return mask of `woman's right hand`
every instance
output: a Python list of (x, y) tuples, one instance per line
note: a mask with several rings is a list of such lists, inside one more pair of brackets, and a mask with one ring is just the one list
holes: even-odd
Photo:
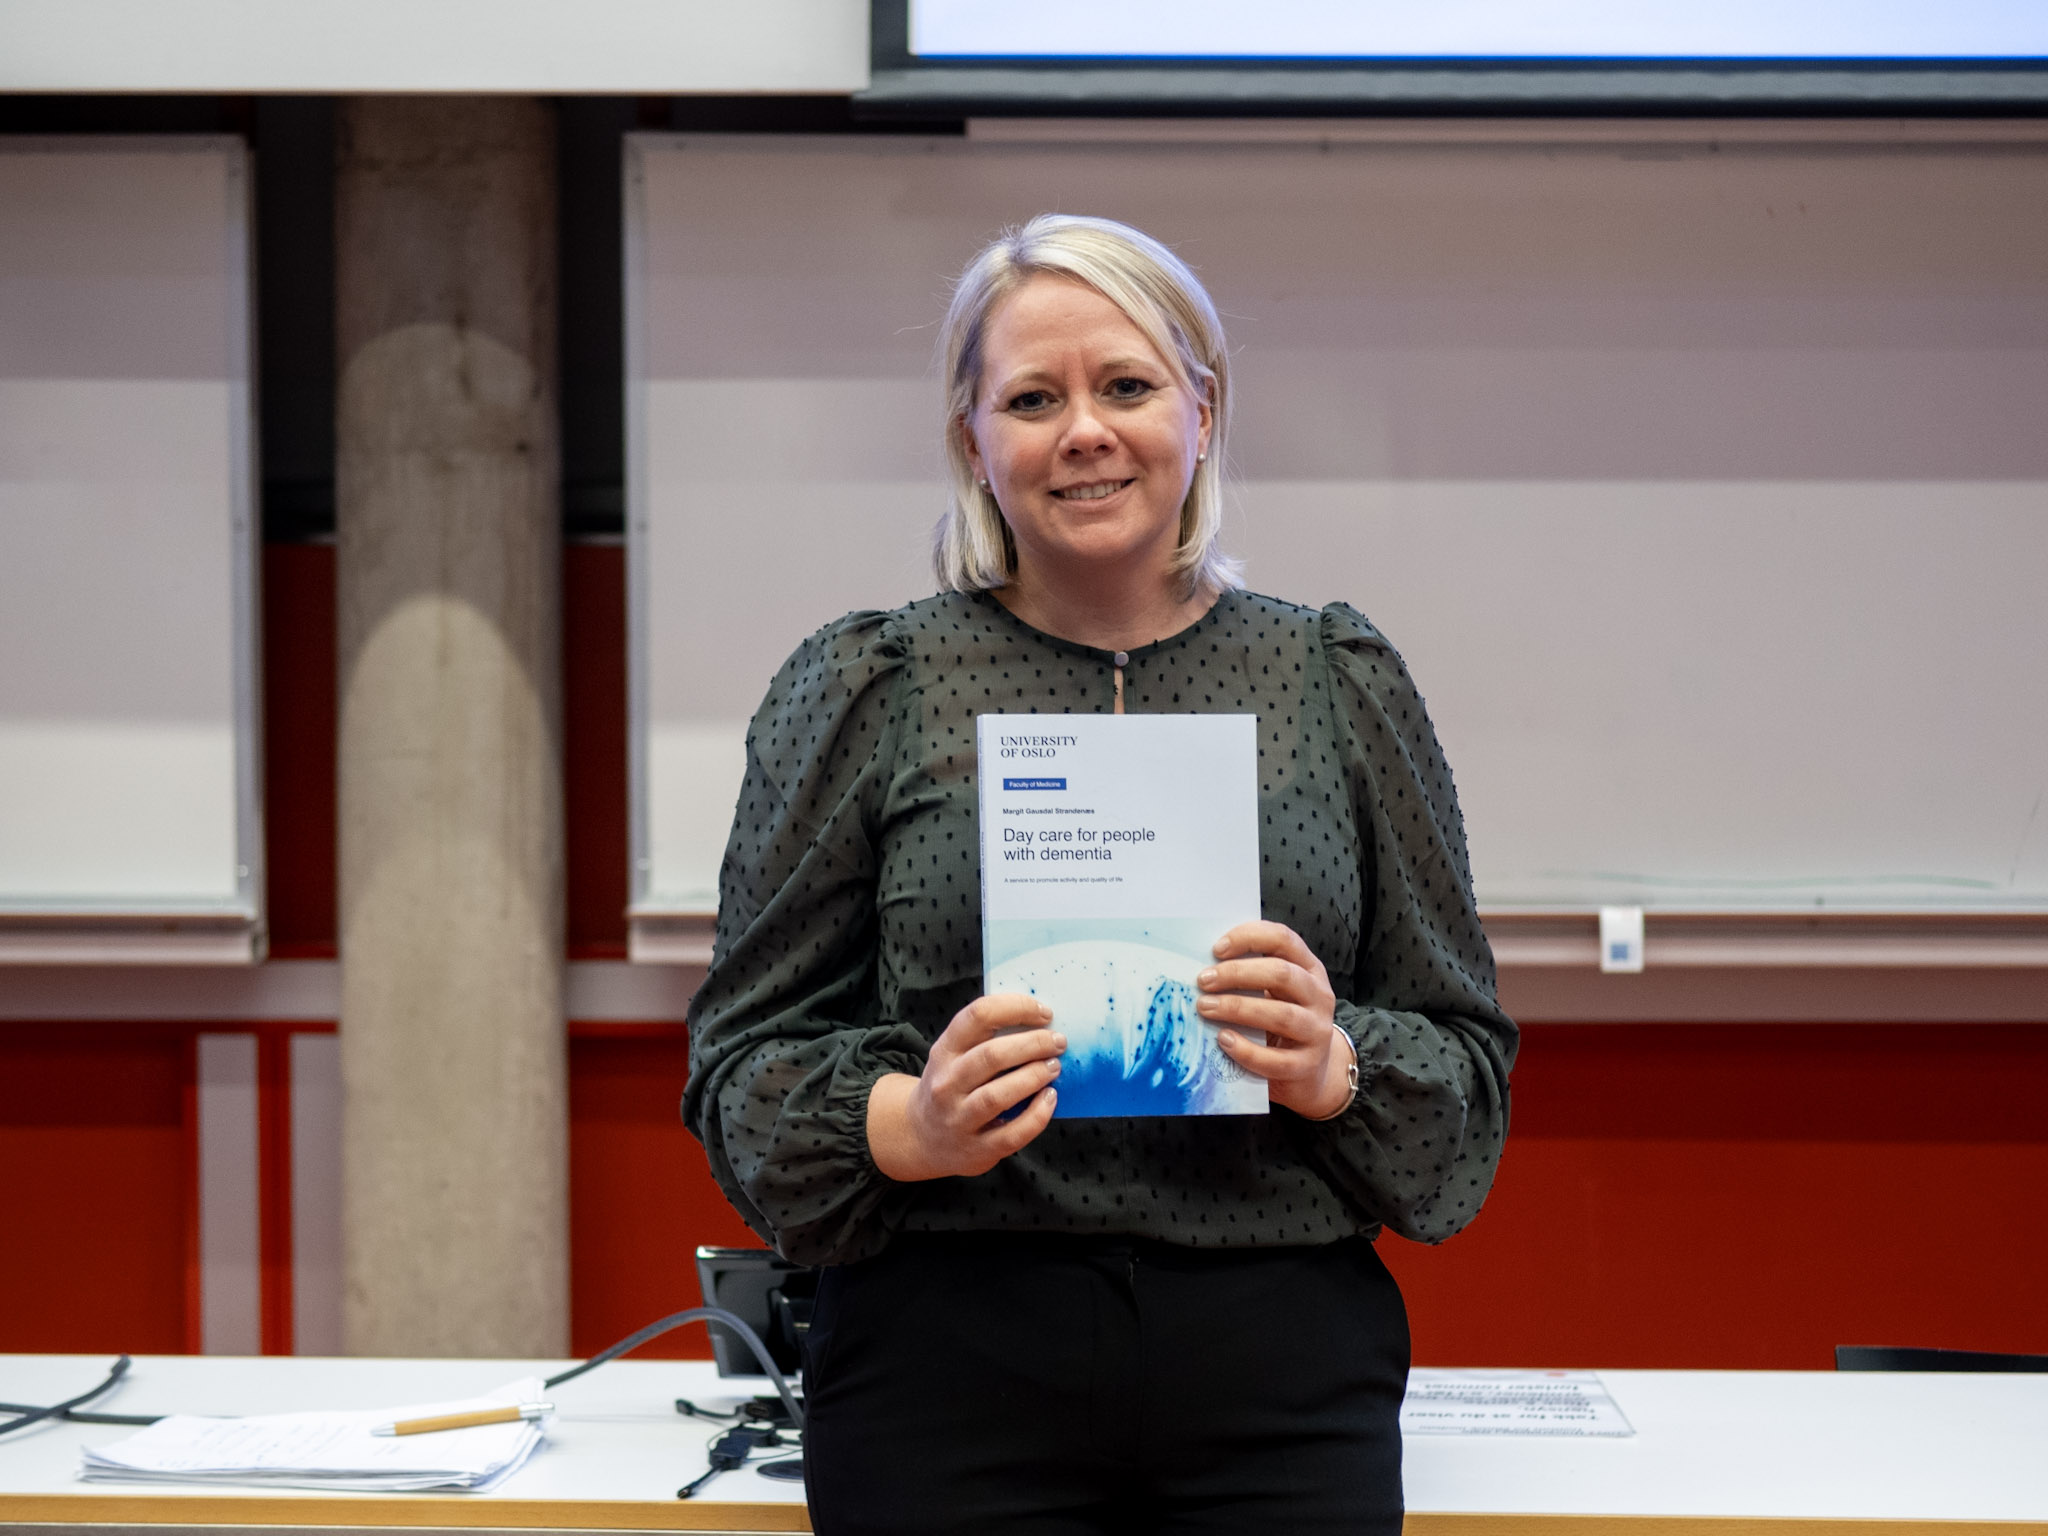
[[(1067, 1040), (1051, 1028), (1051, 1009), (1032, 996), (1005, 994), (979, 997), (956, 1014), (931, 1049), (921, 1076), (891, 1073), (876, 1081), (867, 1104), (867, 1135), (876, 1166), (889, 1178), (904, 1182), (980, 1174), (1035, 1139), (1050, 1121), (1057, 1094), (1053, 1087)], [(1024, 1107), (1011, 1119), (999, 1118), (1019, 1104)]]

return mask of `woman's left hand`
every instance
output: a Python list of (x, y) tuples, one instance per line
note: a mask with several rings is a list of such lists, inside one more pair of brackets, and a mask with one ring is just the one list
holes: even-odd
[(1262, 921), (1242, 924), (1228, 931), (1213, 949), (1220, 963), (1199, 973), (1197, 1011), (1211, 1023), (1265, 1031), (1266, 1044), (1260, 1046), (1229, 1026), (1220, 1030), (1219, 1045), (1242, 1068), (1268, 1081), (1270, 1100), (1315, 1121), (1342, 1111), (1351, 1098), (1351, 1049), (1334, 1022), (1335, 999), (1323, 964), (1293, 930), (1282, 924)]

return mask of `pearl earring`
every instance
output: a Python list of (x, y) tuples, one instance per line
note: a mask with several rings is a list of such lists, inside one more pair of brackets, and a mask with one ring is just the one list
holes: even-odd
[(1198, 452), (1197, 463), (1200, 464), (1206, 462), (1206, 450)]

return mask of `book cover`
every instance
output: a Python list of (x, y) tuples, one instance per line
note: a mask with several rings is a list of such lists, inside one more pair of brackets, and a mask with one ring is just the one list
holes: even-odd
[(1216, 1044), (1217, 1029), (1195, 1013), (1196, 975), (1213, 962), (1213, 945), (1229, 928), (1261, 916), (1257, 822), (1257, 721), (1254, 715), (985, 715), (977, 723), (985, 992), (1033, 994), (1048, 1003), (1069, 1043), (1058, 1084), (1055, 1118), (1266, 1113), (1266, 1082), (1231, 1063)]

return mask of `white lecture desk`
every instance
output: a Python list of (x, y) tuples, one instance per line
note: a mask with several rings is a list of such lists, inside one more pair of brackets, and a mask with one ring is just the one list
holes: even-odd
[[(1627, 1440), (1410, 1436), (1405, 1451), (1411, 1536), (1926, 1536), (2048, 1536), (2048, 1376), (1765, 1372), (1604, 1371), (1601, 1376), (1638, 1433)], [(677, 1502), (675, 1489), (702, 1471), (714, 1427), (674, 1412), (677, 1396), (719, 1406), (751, 1394), (752, 1382), (720, 1381), (708, 1362), (610, 1363), (550, 1393), (559, 1410), (547, 1443), (520, 1472), (490, 1495), (383, 1495), (204, 1490), (79, 1483), (74, 1477), (79, 1447), (131, 1433), (119, 1427), (47, 1423), (0, 1438), (0, 1530), (78, 1536), (81, 1527), (162, 1535), (237, 1526), (278, 1527), (280, 1536), (374, 1526), (386, 1529), (808, 1531), (800, 1487), (737, 1471), (713, 1481), (696, 1501)], [(139, 1356), (127, 1380), (91, 1408), (124, 1413), (229, 1413), (382, 1406), (471, 1395), (524, 1375), (548, 1375), (563, 1362), (441, 1361)], [(0, 1355), (0, 1400), (46, 1404), (74, 1395), (103, 1378), (109, 1357)]]

